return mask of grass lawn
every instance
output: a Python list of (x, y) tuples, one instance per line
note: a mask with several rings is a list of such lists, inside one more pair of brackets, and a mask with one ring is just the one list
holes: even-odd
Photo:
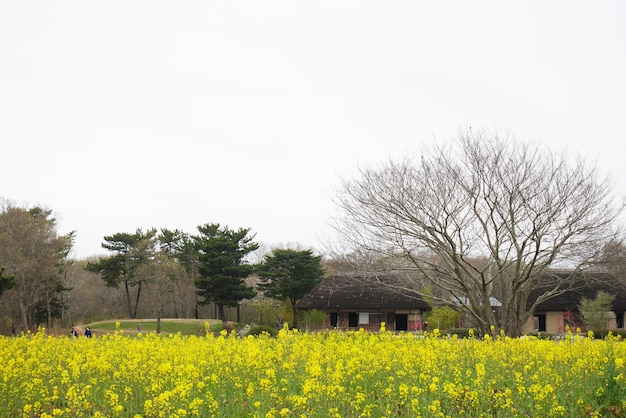
[[(95, 334), (112, 333), (119, 330), (129, 334), (141, 332), (144, 333), (152, 333), (156, 332), (157, 324), (157, 319), (134, 319), (132, 320), (124, 319), (118, 320), (111, 320), (95, 322), (90, 324), (85, 324), (83, 328), (89, 326)], [(161, 332), (169, 334), (181, 333), (183, 335), (206, 335), (205, 323), (208, 322), (212, 330), (217, 330), (221, 325), (221, 321), (213, 319), (169, 319), (161, 319)], [(119, 327), (115, 326), (119, 322)]]

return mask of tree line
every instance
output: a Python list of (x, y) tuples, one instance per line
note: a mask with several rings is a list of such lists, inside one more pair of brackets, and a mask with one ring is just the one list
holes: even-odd
[[(173, 307), (173, 315), (179, 317), (198, 316), (199, 306), (214, 304), (218, 318), (226, 322), (226, 307), (238, 307), (241, 300), (254, 298), (259, 293), (278, 300), (288, 300), (293, 307), (293, 326), (298, 327), (298, 316), (295, 310), (295, 303), (323, 279), (324, 273), (321, 256), (315, 256), (312, 250), (276, 249), (265, 255), (261, 263), (250, 263), (250, 254), (259, 248), (249, 228), (231, 229), (216, 223), (198, 226), (198, 233), (194, 235), (178, 230), (161, 229), (137, 230), (132, 233), (117, 233), (103, 238), (102, 246), (110, 254), (82, 262), (67, 259), (73, 243), (74, 232), (60, 237), (56, 231), (56, 223), (51, 211), (38, 208), (21, 208), (7, 203), (0, 214), (0, 289), (5, 293), (1, 296), (4, 318), (13, 324), (13, 331), (31, 329), (40, 323), (52, 327), (55, 318), (63, 318), (74, 289), (68, 275), (81, 269), (93, 273), (110, 289), (121, 289), (124, 295), (125, 315), (129, 318), (139, 318), (141, 305), (146, 298), (151, 304), (159, 325), (166, 306)], [(255, 287), (247, 282), (252, 275), (258, 279)], [(113, 302), (105, 298), (99, 302), (105, 308)]]

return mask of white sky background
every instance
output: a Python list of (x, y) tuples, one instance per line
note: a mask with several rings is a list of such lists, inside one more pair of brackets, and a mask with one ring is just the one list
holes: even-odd
[(256, 241), (268, 245), (291, 243), (317, 248), (333, 235), (327, 224), (334, 209), (330, 199), (343, 177), (354, 175), (358, 167), (418, 151), (423, 144), (453, 139), (465, 127), (510, 133), (522, 141), (541, 142), (555, 151), (566, 150), (594, 160), (615, 179), (617, 195), (626, 194), (626, 3), (618, 1), (444, 2), (394, 1), (216, 1), (0, 2), (0, 197), (25, 206), (42, 205), (53, 210), (60, 220), (59, 233), (76, 230), (75, 258), (104, 253), (100, 246), (105, 235), (161, 226), (197, 234), (196, 226), (216, 222), (234, 229), (251, 227)]

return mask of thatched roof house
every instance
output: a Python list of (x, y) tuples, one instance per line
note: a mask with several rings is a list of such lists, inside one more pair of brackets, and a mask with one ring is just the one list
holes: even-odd
[(612, 319), (606, 328), (624, 328), (624, 318), (626, 310), (626, 283), (609, 274), (597, 272), (577, 273), (573, 278), (571, 272), (563, 271), (553, 271), (547, 275), (544, 283), (539, 285), (530, 293), (528, 307), (542, 294), (553, 287), (557, 281), (563, 281), (571, 279), (571, 287), (564, 292), (541, 303), (536, 307), (534, 324), (529, 324), (527, 331), (531, 329), (553, 333), (559, 333), (564, 331), (567, 325), (571, 328), (582, 327), (582, 318), (578, 308), (583, 298), (594, 300), (600, 290), (615, 296), (612, 306)]
[[(592, 299), (596, 297), (598, 292), (603, 291), (615, 296), (613, 307), (615, 311), (626, 311), (626, 282), (623, 282), (611, 275), (606, 273), (593, 272), (584, 274), (577, 274), (573, 279), (571, 288), (565, 292), (546, 301), (538, 305), (537, 311), (576, 311), (580, 303), (583, 298)], [(547, 279), (547, 283), (538, 286), (530, 293), (529, 300), (529, 305), (547, 290), (553, 287), (556, 281), (564, 281), (572, 274), (568, 272), (551, 272)]]
[(374, 276), (341, 274), (329, 276), (298, 302), (297, 307), (301, 310), (309, 310), (316, 309), (329, 313), (328, 326), (341, 329), (354, 328), (362, 328), (372, 330), (379, 330), (381, 322), (385, 322), (388, 329), (397, 330), (405, 330), (422, 328), (422, 313), (430, 308), (429, 304), (410, 290), (415, 288), (415, 284), (408, 279), (399, 275)]
[[(423, 314), (432, 307), (414, 292), (420, 286), (414, 280), (399, 274), (389, 274), (373, 276), (343, 273), (329, 276), (297, 303), (298, 310), (308, 310), (317, 309), (327, 313), (327, 326), (340, 329), (359, 329), (378, 330), (382, 322), (386, 323), (389, 330), (418, 330), (424, 327)], [(613, 328), (625, 328), (626, 304), (626, 283), (617, 279), (612, 275), (601, 273), (576, 273), (572, 286), (564, 292), (538, 305), (533, 319), (527, 325), (524, 331), (529, 332), (535, 330), (556, 333), (564, 332), (566, 327), (582, 327), (582, 317), (577, 310), (583, 298), (594, 299), (599, 291), (605, 291), (615, 296), (612, 314), (612, 320), (606, 327)], [(529, 296), (528, 306), (547, 290), (553, 288), (557, 280), (564, 283), (572, 277), (572, 272), (562, 271), (551, 271)]]

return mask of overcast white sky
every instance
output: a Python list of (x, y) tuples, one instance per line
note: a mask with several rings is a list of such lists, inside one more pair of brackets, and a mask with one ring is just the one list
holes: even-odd
[(251, 227), (257, 242), (270, 245), (292, 243), (315, 248), (333, 236), (327, 224), (334, 209), (330, 199), (342, 176), (351, 177), (358, 167), (420, 150), (421, 144), (449, 140), (465, 127), (510, 133), (522, 141), (540, 141), (556, 151), (565, 150), (594, 159), (616, 180), (616, 193), (626, 195), (626, 1), (533, 1), (529, 2), (477, 1), (254, 1), (56, 1), (0, 2), (0, 196), (23, 206), (43, 205), (53, 210), (60, 220), (59, 232), (77, 231), (74, 256), (81, 258), (105, 252), (100, 247), (103, 237), (117, 232), (134, 232), (137, 228), (164, 227), (195, 233), (198, 225), (216, 222), (234, 229)]

